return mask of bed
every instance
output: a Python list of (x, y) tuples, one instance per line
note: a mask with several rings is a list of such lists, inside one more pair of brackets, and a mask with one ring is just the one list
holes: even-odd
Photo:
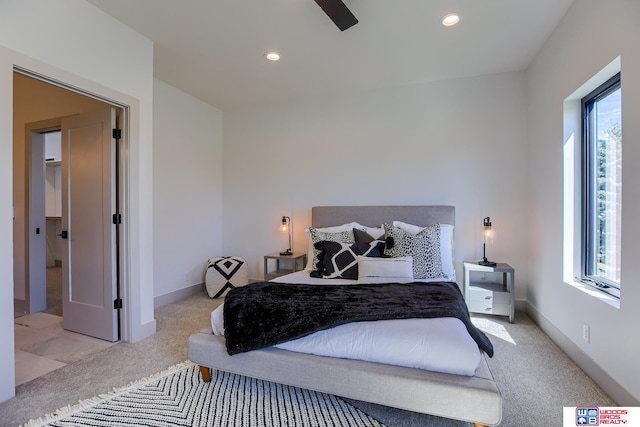
[[(478, 426), (499, 424), (502, 413), (502, 397), (488, 366), (485, 354), (480, 354), (476, 369), (470, 375), (459, 375), (385, 363), (308, 354), (274, 346), (229, 355), (224, 336), (212, 334), (212, 328), (207, 328), (191, 336), (188, 341), (188, 354), (191, 361), (199, 365), (205, 382), (210, 378), (210, 368), (333, 394), (344, 397), (442, 417), (471, 422)], [(378, 227), (382, 224), (397, 221), (424, 227), (434, 224), (454, 224), (455, 209), (450, 206), (343, 206), (339, 207), (313, 207), (312, 212), (312, 228), (328, 227), (354, 222), (371, 227)]]

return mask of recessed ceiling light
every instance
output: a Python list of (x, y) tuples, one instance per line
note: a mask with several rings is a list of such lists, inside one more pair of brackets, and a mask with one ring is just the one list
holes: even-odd
[(459, 15), (455, 13), (451, 13), (443, 17), (442, 22), (443, 26), (452, 26), (456, 24), (460, 21), (460, 19)]
[(277, 61), (280, 59), (280, 55), (276, 52), (272, 51), (268, 52), (266, 52), (265, 55), (266, 58), (271, 61)]

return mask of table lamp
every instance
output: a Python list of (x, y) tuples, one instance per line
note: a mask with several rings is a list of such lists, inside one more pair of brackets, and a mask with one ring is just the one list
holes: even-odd
[(280, 252), (280, 255), (291, 255), (292, 253), (292, 235), (291, 222), (291, 218), (287, 216), (282, 216), (281, 229), (283, 232), (287, 232), (288, 234), (289, 248), (284, 251)]
[(485, 217), (483, 220), (483, 260), (478, 262), (479, 265), (488, 266), (492, 267), (496, 266), (496, 262), (489, 261), (486, 256), (486, 244), (488, 240), (490, 243), (493, 237), (492, 230), (492, 226), (491, 222), (490, 217)]

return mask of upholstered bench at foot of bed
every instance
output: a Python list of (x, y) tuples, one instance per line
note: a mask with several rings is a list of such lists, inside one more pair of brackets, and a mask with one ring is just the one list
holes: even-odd
[(481, 358), (481, 364), (474, 378), (376, 363), (311, 355), (288, 351), (272, 347), (229, 356), (224, 343), (224, 337), (213, 335), (209, 328), (191, 336), (188, 341), (188, 357), (194, 363), (200, 365), (203, 373), (209, 376), (209, 370), (202, 367), (210, 368), (317, 391), (397, 408), (475, 423), (476, 427), (484, 425), (498, 425), (502, 416), (502, 398), (485, 359)]

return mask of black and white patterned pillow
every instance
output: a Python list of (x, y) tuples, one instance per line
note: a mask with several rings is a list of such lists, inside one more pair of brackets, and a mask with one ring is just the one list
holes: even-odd
[(439, 278), (447, 278), (442, 269), (442, 265), (440, 251), (440, 224), (435, 224), (426, 228), (417, 234), (413, 235), (393, 225), (384, 224), (385, 234), (386, 239), (393, 238), (393, 247), (386, 246), (385, 255), (392, 257), (412, 256), (413, 260), (413, 269), (414, 279)]
[(313, 257), (311, 273), (317, 272), (323, 269), (322, 262), (317, 258), (323, 248), (317, 249), (316, 244), (322, 241), (330, 241), (349, 244), (355, 243), (355, 238), (352, 230), (332, 233), (330, 232), (322, 232), (315, 228), (310, 228), (309, 231), (313, 248)]
[(327, 241), (323, 241), (314, 245), (322, 250), (319, 256), (322, 261), (323, 269), (321, 273), (323, 278), (329, 278), (358, 279), (358, 256), (371, 257), (379, 257), (383, 256), (384, 248), (384, 242), (380, 241), (364, 242), (349, 244)]

